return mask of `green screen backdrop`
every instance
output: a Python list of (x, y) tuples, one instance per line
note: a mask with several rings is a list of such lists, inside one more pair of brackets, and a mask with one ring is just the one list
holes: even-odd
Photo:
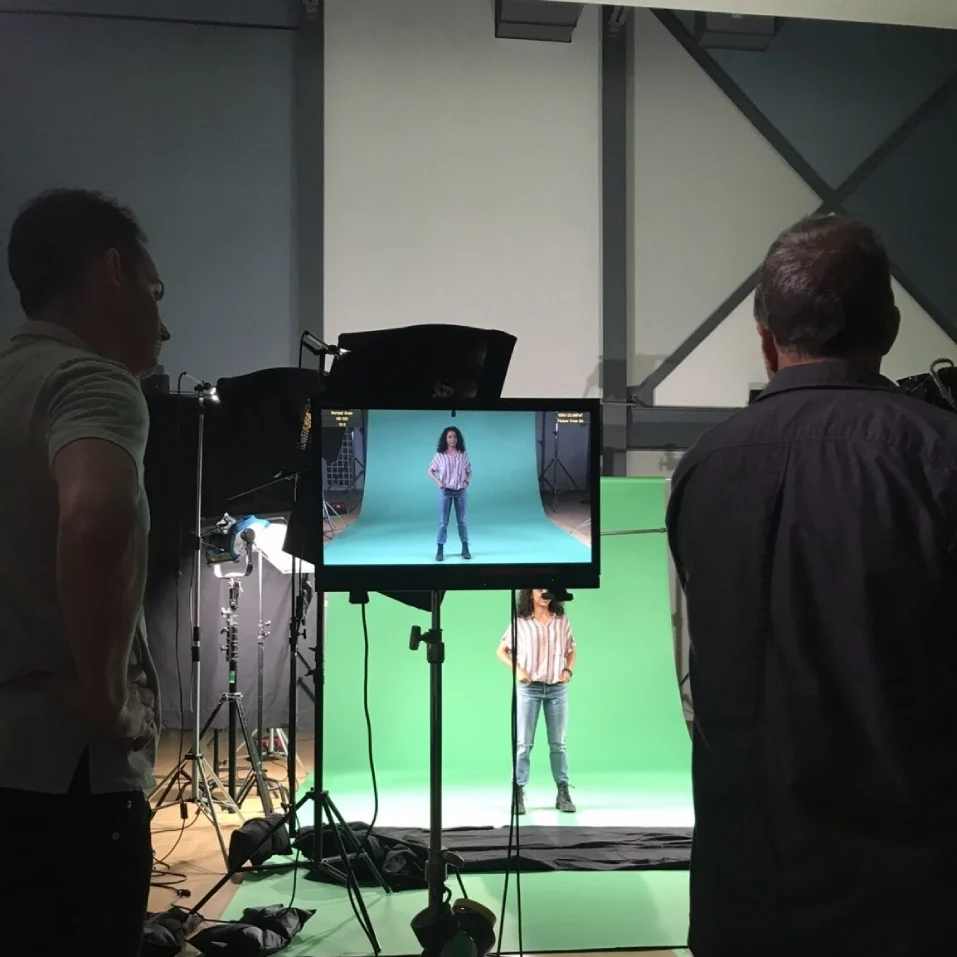
[[(569, 693), (568, 749), (571, 777), (625, 772), (655, 774), (688, 773), (690, 746), (682, 715), (673, 660), (667, 548), (664, 534), (603, 536), (602, 541), (602, 580), (600, 590), (571, 590), (576, 598), (566, 606), (578, 645), (578, 661)], [(495, 657), (496, 647), (510, 624), (510, 592), (448, 592), (441, 608), (446, 651), (444, 674), (444, 759), (446, 784), (509, 781), (511, 776), (510, 735), (511, 674)], [(373, 593), (367, 611), (370, 640), (370, 699), (377, 770), (418, 782), (427, 780), (429, 744), (429, 669), (423, 645), (416, 653), (408, 650), (411, 626), (429, 627), (429, 615)], [(360, 611), (344, 594), (330, 594), (327, 612), (326, 645), (325, 767), (327, 776), (367, 772), (366, 731), (362, 708), (363, 641)], [(664, 521), (665, 489), (662, 479), (606, 478), (602, 480), (602, 528), (607, 532), (661, 527)], [(547, 780), (547, 748), (543, 727), (533, 755), (533, 778)]]

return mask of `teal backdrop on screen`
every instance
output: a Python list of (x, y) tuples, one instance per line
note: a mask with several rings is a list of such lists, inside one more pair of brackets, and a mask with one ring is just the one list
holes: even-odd
[[(431, 563), (434, 559), (439, 517), (439, 490), (427, 473), (442, 433), (453, 425), (461, 431), (474, 472), (467, 494), (468, 537), (474, 563), (588, 563), (591, 558), (591, 548), (551, 521), (542, 502), (538, 474), (535, 412), (517, 411), (443, 413), (432, 411), (371, 410), (368, 414), (364, 492), (359, 518), (324, 546), (326, 565), (383, 565)], [(461, 562), (454, 509), (450, 512), (446, 561)]]

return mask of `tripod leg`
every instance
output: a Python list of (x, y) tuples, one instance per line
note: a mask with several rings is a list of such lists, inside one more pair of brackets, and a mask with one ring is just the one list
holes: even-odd
[[(228, 868), (228, 850), (216, 812), (216, 801), (213, 795), (213, 790), (209, 782), (211, 776), (228, 797), (228, 792), (213, 774), (208, 773), (212, 770), (206, 766), (205, 759), (199, 758), (201, 772), (199, 789), (200, 807), (211, 821), (215, 830), (224, 860)], [(235, 813), (239, 814), (239, 808), (235, 806)]]
[(581, 491), (577, 485), (577, 484), (563, 463), (559, 460), (556, 461), (558, 465), (567, 478), (571, 486), (570, 491)]
[(152, 803), (155, 795), (162, 791), (162, 793), (156, 802), (153, 812), (154, 813), (163, 807), (173, 787), (181, 776), (191, 780), (185, 770), (185, 766), (189, 763), (189, 754), (182, 759), (179, 764), (168, 773), (153, 789), (148, 796), (148, 800)]
[(253, 781), (255, 781), (258, 789), (264, 812), (267, 816), (273, 813), (273, 806), (267, 780), (264, 774), (258, 751), (254, 746), (249, 730), (244, 708), (242, 701), (238, 699), (235, 703), (236, 713), (240, 729), (244, 739), (252, 768), (242, 788), (241, 798), (245, 797), (251, 787)]
[(373, 878), (382, 890), (387, 893), (391, 893), (391, 889), (385, 881), (381, 873), (372, 860), (368, 852), (353, 830), (349, 827), (343, 816), (326, 791), (325, 801), (330, 815), (330, 821), (339, 826), (347, 844), (351, 845), (352, 853), (363, 860), (369, 869)]
[[(359, 916), (359, 922), (375, 955), (381, 954), (381, 947), (379, 943), (349, 856), (344, 843), (342, 833), (337, 825), (336, 817), (341, 818), (325, 791), (317, 799), (320, 806), (319, 825), (321, 829), (323, 817), (326, 817), (331, 828), (333, 838), (337, 846), (343, 867), (343, 878)], [(321, 866), (325, 869), (335, 872), (335, 868), (323, 862)], [(346, 831), (352, 831), (342, 822)]]
[[(251, 852), (250, 857), (254, 857), (257, 853), (269, 844), (274, 836), (282, 827), (287, 826), (306, 802), (314, 798), (314, 794), (311, 790), (301, 798), (295, 805), (290, 807), (284, 816), (269, 828), (263, 837), (259, 845)], [(193, 907), (190, 912), (190, 916), (200, 915), (206, 904), (239, 872), (239, 868), (228, 871)], [(297, 866), (291, 863), (290, 867)]]

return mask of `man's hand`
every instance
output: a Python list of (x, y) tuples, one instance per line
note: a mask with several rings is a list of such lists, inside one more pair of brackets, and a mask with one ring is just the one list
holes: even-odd
[[(95, 723), (95, 732), (109, 739), (131, 741), (134, 750), (141, 750), (155, 734), (155, 698), (148, 689), (139, 686), (129, 688), (125, 704), (108, 722)], [(76, 679), (61, 675), (49, 674), (35, 678), (37, 687), (52, 693), (74, 711), (78, 719), (90, 721), (89, 709)]]
[(569, 683), (572, 678), (572, 674), (567, 668), (562, 671), (560, 678), (560, 683), (565, 684)]
[(518, 683), (526, 685), (531, 683), (531, 678), (525, 670), (521, 668), (516, 668), (516, 678)]

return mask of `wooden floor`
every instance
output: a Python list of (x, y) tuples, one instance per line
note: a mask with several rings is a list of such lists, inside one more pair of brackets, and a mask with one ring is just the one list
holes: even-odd
[[(153, 820), (153, 845), (156, 859), (164, 863), (156, 870), (155, 882), (166, 886), (152, 888), (150, 899), (150, 912), (161, 912), (176, 904), (186, 909), (196, 905), (225, 873), (224, 860), (212, 824), (191, 805), (187, 805), (188, 816), (184, 822), (179, 806), (165, 808), (157, 813)], [(179, 733), (167, 732), (160, 746), (157, 764), (157, 778), (161, 779), (177, 764), (181, 739)], [(203, 916), (212, 919), (219, 918), (236, 889), (235, 883), (227, 883), (202, 909)], [(311, 770), (309, 763), (313, 752), (312, 741), (302, 740), (301, 745), (303, 764), (299, 781)], [(234, 816), (221, 815), (220, 820), (227, 848), (230, 834), (242, 823)], [(280, 761), (270, 762), (267, 768), (268, 776), (285, 782), (285, 763)], [(254, 793), (247, 806), (249, 817), (261, 816)], [(672, 957), (673, 951), (642, 951), (640, 957)], [(178, 786), (171, 793), (174, 799), (179, 793)], [(196, 953), (190, 948), (186, 954)]]

